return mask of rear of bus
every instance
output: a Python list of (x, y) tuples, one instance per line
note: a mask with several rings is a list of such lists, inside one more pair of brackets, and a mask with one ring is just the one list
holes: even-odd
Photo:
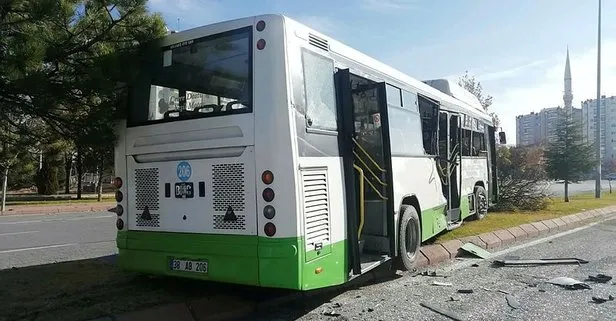
[(269, 15), (224, 22), (168, 35), (156, 47), (151, 59), (141, 67), (141, 74), (131, 88), (128, 120), (119, 127), (120, 138), (116, 148), (116, 174), (119, 187), (117, 218), (119, 263), (124, 269), (146, 273), (261, 286), (301, 289), (301, 241), (299, 229), (294, 141), (290, 129), (294, 120), (290, 110), (285, 53), (284, 21), (282, 17)]

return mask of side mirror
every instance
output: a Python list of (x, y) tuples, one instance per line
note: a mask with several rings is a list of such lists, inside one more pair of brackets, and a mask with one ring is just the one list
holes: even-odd
[(498, 133), (499, 135), (499, 143), (504, 145), (505, 144), (507, 143), (506, 136), (505, 132), (502, 132), (502, 131)]

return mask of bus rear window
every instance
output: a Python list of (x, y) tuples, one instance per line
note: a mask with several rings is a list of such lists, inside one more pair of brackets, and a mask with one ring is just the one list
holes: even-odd
[(169, 121), (252, 112), (252, 61), (251, 52), (252, 42), (251, 27), (191, 40), (165, 47), (158, 51), (150, 66), (142, 67), (141, 77), (138, 83), (133, 89), (129, 118), (132, 125)]

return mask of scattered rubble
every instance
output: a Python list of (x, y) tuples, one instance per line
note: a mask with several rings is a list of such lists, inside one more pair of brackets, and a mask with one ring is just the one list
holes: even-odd
[(579, 281), (572, 278), (566, 277), (558, 277), (547, 281), (548, 283), (558, 285), (568, 289), (574, 290), (583, 289), (591, 289), (591, 287), (587, 284)]
[(612, 295), (608, 295), (610, 296), (606, 299), (601, 297), (592, 297), (592, 302), (595, 303), (600, 304), (604, 303), (608, 301), (613, 301), (615, 299)]
[(548, 259), (512, 259), (494, 260), (494, 264), (501, 267), (510, 266), (534, 266), (543, 265), (566, 264), (584, 264), (589, 263), (588, 261), (576, 258), (550, 258)]
[(590, 275), (586, 281), (590, 281), (598, 283), (606, 283), (613, 279), (611, 278), (613, 277), (603, 274), (599, 274), (595, 275)]
[(432, 285), (437, 286), (445, 286), (450, 287), (454, 285), (452, 283), (448, 283), (444, 282), (433, 281), (432, 284)]
[(510, 294), (507, 294), (506, 297), (505, 297), (508, 304), (508, 305), (514, 309), (518, 309), (520, 308), (520, 304), (514, 296)]
[(454, 312), (444, 308), (435, 306), (427, 303), (426, 303), (421, 302), (420, 305), (428, 309), (447, 317), (453, 320), (459, 321), (463, 321), (464, 319), (460, 316)]
[(460, 289), (457, 291), (458, 293), (469, 294), (473, 293), (475, 292), (471, 289)]
[(470, 243), (465, 243), (460, 249), (466, 252), (478, 257), (482, 259), (485, 259), (491, 256), (491, 253), (480, 247), (474, 244), (469, 242)]

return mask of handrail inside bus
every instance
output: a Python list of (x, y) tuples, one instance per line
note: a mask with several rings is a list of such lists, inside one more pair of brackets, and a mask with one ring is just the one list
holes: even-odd
[(366, 168), (379, 183), (380, 184), (383, 186), (387, 186), (387, 184), (380, 179), (369, 167), (358, 154), (354, 151), (353, 152), (353, 153), (356, 157)]
[(354, 164), (353, 165), (353, 166), (357, 172), (358, 172), (360, 177), (359, 186), (359, 192), (360, 206), (359, 210), (360, 214), (360, 220), (358, 230), (358, 240), (359, 240), (361, 236), (361, 232), (363, 228), (364, 222), (365, 209), (364, 206), (364, 186), (363, 182), (365, 178), (363, 171), (358, 165)]
[(375, 187), (373, 183), (364, 176), (364, 179), (368, 184), (377, 194), (382, 200), (387, 200), (388, 198), (382, 195), (380, 191)]
[(354, 143), (368, 158), (377, 169), (382, 172), (386, 172), (386, 170), (380, 167), (378, 163), (374, 160), (364, 148), (359, 144), (355, 138), (352, 138), (352, 139)]

